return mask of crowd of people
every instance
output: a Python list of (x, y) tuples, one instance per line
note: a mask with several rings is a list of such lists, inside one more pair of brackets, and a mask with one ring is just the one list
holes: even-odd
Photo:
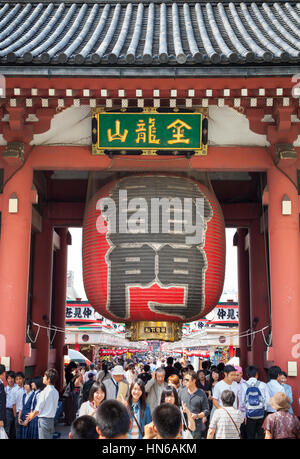
[(48, 369), (42, 377), (27, 379), (22, 372), (5, 371), (5, 367), (0, 364), (0, 429), (4, 428), (8, 438), (53, 438), (55, 420), (61, 418), (70, 428), (69, 438), (136, 439), (264, 439), (300, 438), (300, 422), (292, 408), (292, 389), (287, 383), (287, 375), (276, 365), (268, 370), (268, 383), (260, 380), (257, 366), (251, 365), (244, 370), (240, 367), (222, 363), (216, 366), (208, 360), (202, 361), (202, 368), (196, 372), (189, 361), (182, 359), (176, 361), (171, 357), (156, 360), (145, 357), (140, 363), (135, 359), (128, 361), (120, 360), (111, 362), (103, 361), (96, 367), (94, 363), (87, 369), (72, 361), (65, 369), (65, 387), (61, 394), (54, 388), (58, 375), (56, 369)]

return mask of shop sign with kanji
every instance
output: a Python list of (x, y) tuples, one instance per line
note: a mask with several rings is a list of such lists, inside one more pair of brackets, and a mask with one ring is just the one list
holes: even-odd
[(80, 306), (68, 306), (67, 304), (66, 308), (66, 312), (65, 317), (66, 322), (91, 322), (96, 321), (96, 319), (94, 315), (95, 311), (94, 308), (88, 305)]
[(177, 154), (190, 152), (191, 154), (202, 155), (207, 154), (207, 111), (200, 108), (198, 112), (188, 113), (175, 112), (171, 113), (159, 113), (155, 110), (149, 110), (139, 113), (104, 112), (100, 109), (94, 109), (92, 117), (92, 154), (104, 154), (108, 152), (117, 152), (123, 154), (135, 152), (139, 152), (143, 154), (152, 155), (161, 153), (168, 154)]

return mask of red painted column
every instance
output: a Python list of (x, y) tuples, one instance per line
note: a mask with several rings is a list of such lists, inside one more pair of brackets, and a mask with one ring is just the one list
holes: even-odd
[[(26, 163), (6, 184), (4, 188), (2, 198), (0, 258), (0, 355), (10, 357), (10, 368), (16, 371), (24, 370), (27, 308), (30, 251), (32, 206), (31, 199), (31, 191), (33, 176), (33, 171)], [(18, 197), (18, 213), (9, 213), (9, 198), (14, 192)], [(9, 171), (5, 170), (5, 181), (10, 176)]]
[(266, 381), (266, 373), (264, 369), (265, 356), (265, 352), (267, 348), (262, 333), (263, 332), (266, 337), (270, 330), (270, 323), (268, 297), (268, 285), (265, 244), (264, 234), (260, 232), (260, 219), (254, 219), (251, 224), (249, 230), (250, 242), (249, 246), (250, 264), (250, 307), (251, 325), (253, 333), (267, 326), (269, 327), (261, 332), (256, 333), (251, 338), (252, 346), (249, 358), (249, 363), (257, 366), (259, 370), (259, 375), (260, 379)]
[[(268, 219), (269, 237), (271, 301), (272, 325), (272, 345), (274, 364), (280, 366), (282, 370), (287, 371), (288, 361), (296, 362), (299, 377), (288, 377), (288, 383), (293, 387), (293, 397), (295, 401), (293, 405), (295, 414), (300, 415), (298, 400), (300, 396), (299, 376), (300, 377), (299, 353), (295, 352), (295, 338), (300, 332), (300, 253), (299, 226), (298, 193), (295, 185), (280, 171), (276, 167), (272, 167), (267, 173), (269, 197)], [(292, 207), (292, 215), (282, 215), (282, 199), (285, 194), (290, 198)], [(295, 164), (284, 168), (284, 172), (297, 184), (297, 172)]]
[[(70, 242), (70, 238), (68, 234), (68, 228), (58, 228), (56, 231), (60, 237), (60, 248), (56, 254), (56, 280), (55, 291), (54, 314), (54, 325), (60, 329), (65, 329), (66, 294), (67, 292), (67, 268), (68, 246)], [(57, 384), (59, 390), (63, 390), (64, 380), (64, 355), (63, 350), (65, 343), (65, 333), (57, 331), (53, 342), (53, 346), (56, 350), (56, 368), (59, 374), (59, 380)]]
[[(51, 312), (52, 290), (53, 260), (53, 228), (50, 222), (44, 215), (42, 225), (42, 232), (36, 234), (35, 240), (33, 282), (32, 317), (32, 321), (44, 327), (49, 326), (50, 324)], [(43, 375), (48, 366), (50, 344), (49, 340), (50, 332), (45, 328), (40, 328), (36, 343), (32, 345), (37, 351), (36, 366), (34, 371), (35, 375)], [(35, 334), (38, 330), (38, 325), (33, 325), (33, 331)]]
[[(249, 257), (248, 252), (245, 248), (245, 238), (248, 232), (247, 228), (238, 228), (237, 231), (236, 243), (237, 247), (238, 275), (238, 291), (239, 313), (239, 334), (245, 334), (250, 326), (250, 308), (249, 285)], [(248, 366), (248, 361), (247, 337), (239, 337), (240, 361), (240, 366), (244, 369)]]

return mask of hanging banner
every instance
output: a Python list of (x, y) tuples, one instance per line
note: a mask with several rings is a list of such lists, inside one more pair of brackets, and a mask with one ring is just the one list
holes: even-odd
[(174, 149), (177, 153), (189, 151), (193, 152), (197, 155), (203, 155), (207, 154), (207, 109), (199, 109), (199, 111), (191, 113), (183, 112), (160, 113), (155, 109), (147, 108), (142, 112), (135, 113), (123, 112), (104, 112), (102, 108), (92, 110), (92, 154), (103, 154), (107, 151), (118, 151), (122, 154), (136, 150), (140, 150), (145, 154), (155, 154), (159, 151), (174, 153)]

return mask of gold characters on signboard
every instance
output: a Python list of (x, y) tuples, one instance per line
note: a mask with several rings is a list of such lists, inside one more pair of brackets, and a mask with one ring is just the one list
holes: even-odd
[[(146, 123), (142, 118), (137, 123), (135, 131), (137, 135), (135, 142), (136, 143), (152, 144), (156, 145), (160, 144), (160, 139), (156, 137), (156, 118), (149, 118), (147, 128)], [(190, 139), (186, 137), (185, 130), (192, 130), (192, 127), (183, 121), (179, 119), (177, 119), (166, 127), (166, 129), (172, 129), (172, 138), (166, 142), (171, 145), (177, 143), (190, 144)], [(121, 134), (120, 120), (115, 120), (115, 131), (116, 132), (112, 133), (112, 129), (108, 129), (107, 132), (108, 141), (112, 142), (117, 140), (125, 143), (129, 131), (126, 128)]]
[(107, 133), (109, 142), (111, 142), (115, 140), (120, 140), (123, 144), (126, 140), (126, 138), (128, 134), (128, 130), (126, 129), (125, 128), (123, 134), (121, 134), (120, 129), (120, 122), (121, 121), (117, 120), (115, 122), (115, 132), (112, 136), (111, 131), (111, 129), (108, 129)]
[(172, 127), (173, 138), (170, 140), (168, 140), (168, 144), (173, 144), (180, 143), (189, 144), (191, 139), (185, 138), (185, 134), (184, 129), (192, 130), (191, 129), (193, 128), (191, 126), (179, 119), (177, 119), (167, 127), (167, 129), (171, 129)]

